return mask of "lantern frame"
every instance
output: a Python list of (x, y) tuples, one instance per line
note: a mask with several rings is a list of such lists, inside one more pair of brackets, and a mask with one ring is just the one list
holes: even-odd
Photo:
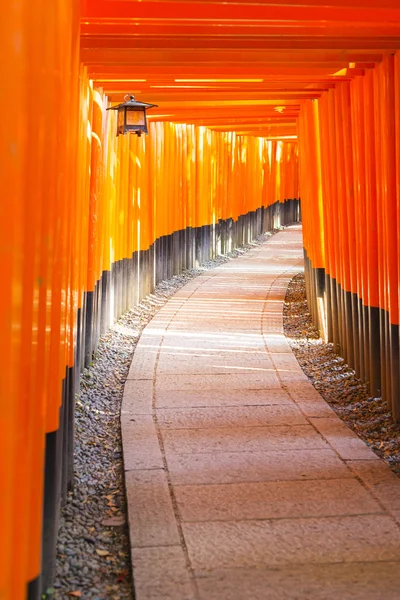
[[(123, 134), (130, 133), (134, 133), (140, 137), (143, 133), (148, 134), (147, 120), (146, 115), (146, 110), (157, 106), (159, 105), (145, 103), (135, 100), (135, 96), (131, 94), (127, 94), (124, 98), (125, 102), (118, 104), (118, 105), (107, 108), (107, 110), (118, 110), (117, 125), (117, 136)], [(138, 124), (136, 115), (141, 115), (140, 123)], [(134, 122), (130, 122), (129, 116), (134, 116)]]

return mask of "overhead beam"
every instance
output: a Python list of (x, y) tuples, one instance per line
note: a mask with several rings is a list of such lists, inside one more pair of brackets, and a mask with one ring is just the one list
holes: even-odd
[(329, 69), (338, 69), (348, 66), (348, 64), (365, 61), (370, 62), (380, 62), (382, 58), (382, 48), (375, 53), (369, 49), (352, 49), (348, 50), (316, 47), (315, 49), (287, 48), (268, 48), (266, 43), (264, 50), (244, 50), (235, 48), (217, 52), (213, 49), (187, 49), (183, 53), (181, 49), (161, 48), (148, 50), (144, 49), (137, 49), (134, 53), (128, 48), (82, 48), (81, 57), (84, 63), (88, 65), (115, 65), (120, 67), (135, 66), (139, 67), (151, 66), (160, 68), (160, 65), (171, 66), (175, 65), (180, 67), (193, 65), (206, 67), (211, 66), (221, 68), (221, 64), (230, 67), (252, 67), (267, 68), (285, 66), (293, 68), (308, 68), (313, 67)]
[(221, 22), (231, 23), (236, 21), (250, 23), (289, 21), (295, 24), (310, 20), (317, 22), (321, 21), (340, 22), (367, 23), (386, 23), (391, 24), (400, 20), (400, 6), (389, 8), (381, 6), (370, 8), (364, 6), (361, 14), (359, 8), (346, 5), (340, 7), (315, 5), (311, 6), (288, 5), (288, 3), (271, 5), (250, 3), (222, 2), (218, 3), (192, 2), (135, 2), (123, 0), (88, 0), (83, 17), (83, 22), (95, 19), (111, 20), (122, 19), (136, 23), (156, 19), (164, 21), (197, 22), (204, 20), (216, 23)]
[(236, 0), (228, 2), (220, 0), (83, 0), (83, 14), (81, 22), (81, 57), (95, 86), (101, 88), (112, 103), (120, 102), (127, 92), (138, 94), (141, 100), (159, 105), (148, 119), (199, 124), (221, 131), (235, 131), (252, 135), (295, 133), (297, 116), (302, 102), (308, 99), (316, 99), (337, 84), (362, 74), (400, 47), (400, 0)]

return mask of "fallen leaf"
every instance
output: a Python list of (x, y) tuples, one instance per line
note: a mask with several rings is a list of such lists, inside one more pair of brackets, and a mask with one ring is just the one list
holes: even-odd
[(72, 592), (68, 592), (68, 596), (77, 597), (81, 597), (82, 595), (81, 591), (70, 591)]
[(106, 499), (110, 501), (113, 501), (114, 499), (114, 495), (119, 492), (117, 491), (114, 492), (110, 494), (105, 496)]
[(105, 519), (102, 523), (102, 525), (112, 527), (120, 526), (125, 524), (125, 518), (122, 516), (116, 516), (108, 519)]
[(100, 556), (108, 556), (109, 554), (110, 553), (106, 550), (98, 549), (96, 549), (96, 553)]

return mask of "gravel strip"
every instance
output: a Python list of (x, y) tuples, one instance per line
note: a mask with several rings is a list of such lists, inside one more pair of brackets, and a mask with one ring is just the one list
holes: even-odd
[(393, 421), (386, 402), (379, 398), (371, 398), (368, 393), (367, 386), (356, 376), (354, 371), (334, 352), (332, 344), (323, 342), (317, 329), (313, 326), (306, 299), (304, 274), (297, 274), (289, 284), (284, 307), (284, 330), (293, 351), (304, 372), (321, 395), (357, 435), (366, 442), (377, 455), (385, 460), (396, 474), (400, 476), (400, 424)]
[(251, 243), (225, 255), (204, 263), (200, 268), (187, 271), (159, 284), (156, 289), (137, 306), (123, 315), (117, 323), (102, 337), (92, 365), (84, 371), (81, 377), (81, 391), (76, 401), (75, 468), (74, 490), (69, 493), (61, 515), (61, 524), (58, 539), (57, 568), (54, 589), (48, 591), (48, 596), (58, 600), (79, 597), (86, 599), (107, 600), (133, 599), (130, 552), (125, 499), (120, 422), (120, 410), (124, 386), (134, 351), (142, 331), (157, 311), (174, 293), (191, 279), (234, 258), (238, 257), (267, 240), (273, 233), (266, 233)]

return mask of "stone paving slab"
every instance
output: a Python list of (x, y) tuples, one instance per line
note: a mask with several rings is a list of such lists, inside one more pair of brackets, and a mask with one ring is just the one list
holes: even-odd
[(180, 545), (167, 547), (159, 546), (144, 548), (132, 547), (132, 564), (134, 576), (135, 599), (146, 600), (162, 599), (167, 600), (196, 600), (198, 597), (193, 579), (188, 569), (185, 553)]
[(169, 454), (168, 459), (168, 467), (171, 480), (173, 484), (178, 485), (228, 483), (268, 481), (315, 480), (351, 478), (352, 474), (343, 461), (340, 460), (335, 452), (328, 448), (321, 450), (276, 450), (268, 452), (239, 452), (233, 453), (225, 452), (196, 454), (192, 453), (184, 454)]
[(254, 406), (287, 403), (291, 403), (289, 396), (283, 389), (277, 387), (266, 390), (262, 389), (222, 390), (207, 390), (206, 392), (193, 390), (157, 390), (155, 393), (155, 404), (156, 408), (188, 407), (221, 406)]
[(282, 312), (287, 284), (302, 265), (301, 229), (297, 226), (287, 228), (247, 254), (189, 282), (170, 299), (146, 327), (136, 349), (125, 388), (121, 417), (135, 600), (393, 600), (399, 597), (398, 571), (400, 566), (400, 480), (336, 415), (316, 391), (301, 370), (283, 333)]
[(299, 518), (225, 522), (220, 521), (183, 523), (183, 530), (193, 570), (209, 571), (222, 568), (256, 567), (260, 565), (274, 567), (302, 564), (324, 564), (346, 562), (400, 561), (399, 531), (392, 518), (386, 515), (373, 514), (341, 517)]
[(125, 384), (123, 402), (121, 413), (122, 416), (126, 415), (145, 414), (152, 415), (152, 404), (153, 384), (152, 380), (138, 380), (128, 379)]
[(207, 485), (177, 486), (175, 492), (179, 511), (183, 522), (211, 521), (255, 520), (352, 515), (376, 513), (383, 513), (382, 509), (360, 482), (354, 479), (334, 479), (319, 481), (312, 480), (304, 481), (250, 482), (226, 485)]
[(285, 336), (281, 333), (264, 333), (263, 338), (265, 345), (268, 352), (279, 353), (292, 353), (290, 346)]
[(246, 353), (255, 350), (260, 351), (265, 349), (265, 343), (258, 332), (239, 334), (235, 332), (226, 331), (222, 333), (217, 331), (212, 331), (208, 333), (198, 332), (193, 332), (189, 335), (185, 332), (180, 334), (175, 331), (166, 331), (164, 337), (161, 351), (167, 350), (168, 351), (174, 348), (187, 350), (187, 348), (202, 349), (206, 351), (233, 351)]
[(171, 357), (161, 352), (157, 370), (160, 375), (165, 374), (178, 374), (176, 375), (188, 374), (192, 375), (197, 374), (220, 374), (265, 371), (273, 371), (273, 363), (263, 356), (258, 359), (249, 357), (238, 356), (234, 354), (225, 353), (211, 354), (207, 356), (203, 356), (198, 353), (191, 353), (187, 356), (176, 353), (174, 361), (171, 361)]
[(162, 469), (164, 465), (156, 429), (152, 416), (147, 414), (143, 415), (129, 415), (121, 415), (121, 427), (123, 439), (124, 466), (126, 471), (133, 470)]
[(165, 470), (129, 470), (125, 475), (128, 504), (128, 512), (131, 535), (131, 543), (136, 548), (141, 547), (164, 546), (179, 545), (180, 541), (178, 530), (168, 486)]
[(352, 470), (363, 482), (379, 500), (382, 505), (387, 509), (393, 512), (400, 511), (400, 484), (399, 479), (392, 471), (387, 468), (387, 465), (380, 460), (375, 460), (375, 455), (373, 460), (366, 460), (348, 461), (347, 464)]
[(309, 420), (324, 437), (339, 455), (342, 458), (346, 460), (357, 459), (379, 460), (378, 456), (351, 430), (347, 426), (344, 422), (339, 419), (335, 414), (328, 418), (310, 418)]
[(340, 600), (399, 600), (398, 577), (400, 563), (396, 562), (348, 563), (322, 565), (318, 564), (293, 566), (284, 568), (272, 569), (264, 568), (215, 571), (197, 577), (200, 600), (277, 600), (326, 600), (330, 598)]
[(158, 423), (161, 428), (177, 429), (197, 429), (229, 427), (258, 427), (278, 425), (284, 422), (288, 425), (303, 425), (307, 423), (300, 410), (292, 404), (280, 404), (261, 406), (252, 406), (251, 409), (243, 406), (235, 407), (218, 407), (175, 409), (157, 409), (157, 419)]
[(175, 453), (194, 453), (241, 452), (245, 451), (264, 452), (276, 449), (286, 450), (326, 448), (328, 443), (309, 425), (290, 426), (284, 425), (267, 427), (239, 427), (204, 429), (164, 429), (163, 434), (164, 443), (167, 455)]
[(319, 399), (323, 401), (305, 400), (296, 401), (296, 404), (301, 411), (305, 418), (310, 418), (312, 417), (317, 418), (324, 417), (329, 418), (335, 416), (333, 409), (326, 403), (322, 399)]
[(160, 390), (169, 391), (191, 390), (201, 388), (204, 392), (208, 391), (231, 390), (259, 390), (275, 388), (280, 388), (279, 381), (273, 368), (269, 371), (244, 373), (225, 373), (209, 375), (208, 374), (182, 375), (158, 375), (156, 381), (155, 386), (156, 392)]

